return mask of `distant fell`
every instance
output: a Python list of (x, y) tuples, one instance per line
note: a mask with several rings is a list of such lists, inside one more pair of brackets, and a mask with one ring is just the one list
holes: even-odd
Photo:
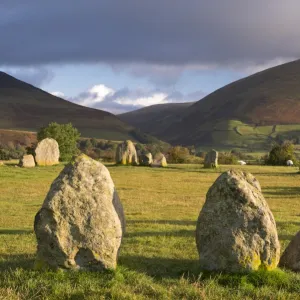
[(125, 123), (113, 114), (104, 111), (81, 106), (52, 95), (42, 90), (15, 78), (3, 72), (0, 72), (0, 129), (11, 129), (32, 131), (36, 131), (52, 122), (65, 123), (70, 122), (81, 131), (82, 136), (99, 138), (113, 140), (120, 140), (131, 139), (136, 141), (145, 143), (158, 140), (137, 130), (131, 125)]

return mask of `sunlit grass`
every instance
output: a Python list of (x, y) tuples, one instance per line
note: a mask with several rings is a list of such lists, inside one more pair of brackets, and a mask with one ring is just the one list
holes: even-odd
[[(51, 183), (63, 167), (62, 165), (51, 167), (38, 167), (34, 169), (22, 169), (11, 166), (0, 167), (0, 299), (99, 299), (103, 298), (124, 299), (182, 299), (298, 299), (300, 291), (300, 275), (278, 270), (268, 273), (257, 272), (247, 275), (203, 274), (198, 270), (198, 256), (195, 243), (194, 234), (198, 214), (205, 200), (205, 195), (208, 189), (221, 172), (232, 167), (222, 165), (218, 171), (205, 170), (198, 165), (171, 165), (166, 169), (157, 169), (138, 167), (124, 167), (108, 166), (124, 206), (127, 222), (127, 232), (123, 241), (118, 267), (115, 272), (96, 273), (72, 272), (37, 272), (32, 269), (36, 244), (33, 228), (33, 219), (42, 203)], [(300, 193), (298, 169), (285, 167), (245, 166), (234, 166), (253, 173), (261, 183), (264, 195), (276, 219), (280, 239), (283, 250), (294, 234), (300, 229)]]

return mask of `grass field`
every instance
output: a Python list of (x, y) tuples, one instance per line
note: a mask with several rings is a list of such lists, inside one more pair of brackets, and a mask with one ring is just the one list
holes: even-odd
[[(189, 299), (300, 299), (300, 275), (278, 269), (268, 273), (258, 271), (248, 275), (202, 274), (198, 268), (198, 256), (195, 243), (194, 234), (198, 214), (205, 200), (205, 195), (208, 189), (221, 172), (231, 168), (223, 165), (218, 172), (203, 169), (197, 165), (171, 165), (166, 169), (156, 169), (137, 167), (122, 167), (108, 166), (124, 206), (127, 222), (127, 232), (123, 241), (117, 270), (113, 272), (98, 273), (76, 272), (38, 272), (33, 270), (36, 244), (33, 228), (33, 219), (42, 203), (51, 183), (63, 167), (63, 165), (52, 167), (38, 167), (34, 169), (23, 169), (12, 166), (0, 167), (0, 299)], [(282, 251), (300, 227), (300, 191), (298, 169), (285, 167), (245, 166), (235, 166), (253, 173), (259, 179), (266, 199), (276, 219)]]

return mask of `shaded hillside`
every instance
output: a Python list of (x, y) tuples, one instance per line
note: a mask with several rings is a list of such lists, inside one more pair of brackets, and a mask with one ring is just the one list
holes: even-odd
[[(145, 115), (142, 109), (132, 113), (132, 120), (129, 119), (130, 114), (125, 114), (126, 120), (148, 132), (152, 132), (151, 126), (155, 127), (155, 135), (173, 144), (194, 145), (201, 147), (231, 148), (235, 147), (259, 149), (268, 149), (272, 142), (284, 139), (300, 139), (300, 60), (273, 67), (237, 81), (217, 90), (194, 104), (180, 110), (180, 114), (170, 112), (167, 118), (163, 119), (162, 126), (153, 123), (160, 119), (161, 112), (156, 108), (151, 111), (152, 107), (147, 108), (152, 114)], [(124, 115), (120, 117), (125, 119)]]
[(215, 130), (214, 128), (217, 123), (223, 123), (222, 129), (227, 130), (224, 126), (224, 121), (237, 120), (250, 125), (255, 126), (259, 125), (300, 124), (300, 60), (299, 60), (268, 69), (232, 83), (214, 92), (187, 108), (180, 123), (172, 125), (166, 133), (169, 141), (186, 144), (208, 144), (216, 142), (212, 135)]
[(195, 102), (187, 102), (185, 103), (175, 103), (159, 104), (150, 106), (143, 108), (130, 112), (118, 115), (119, 118), (125, 122), (133, 126), (138, 128), (143, 131), (160, 138), (164, 136), (164, 132), (173, 124), (180, 121), (183, 113), (187, 107), (191, 106)]
[(126, 124), (117, 117), (110, 113), (103, 111), (85, 107), (75, 104), (54, 96), (30, 85), (0, 71), (0, 129), (13, 129), (35, 131), (51, 122), (66, 123), (70, 122), (77, 127), (83, 136), (115, 140), (131, 139), (136, 141), (147, 142), (153, 139), (147, 135), (143, 134), (130, 125)]

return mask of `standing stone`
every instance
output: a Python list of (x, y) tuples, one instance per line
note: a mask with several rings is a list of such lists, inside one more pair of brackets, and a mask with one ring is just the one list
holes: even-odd
[(260, 269), (271, 270), (277, 267), (279, 259), (280, 251), (280, 247), (274, 218), (262, 194), (259, 183), (252, 174), (232, 170), (224, 173), (218, 178), (210, 188), (206, 196), (206, 201), (200, 213), (197, 224), (196, 233), (196, 241), (200, 259), (200, 265), (203, 270), (214, 271), (237, 272), (246, 272)]
[(60, 157), (59, 146), (57, 142), (57, 141), (51, 138), (46, 138), (38, 143), (37, 147), (35, 150), (36, 155), (35, 158), (37, 165), (42, 166), (50, 166), (54, 165), (59, 164), (59, 155)]
[(152, 154), (151, 153), (147, 153), (145, 154), (141, 154), (139, 157), (139, 159), (140, 165), (145, 166), (151, 166), (151, 165), (153, 162)]
[(118, 145), (116, 152), (116, 162), (117, 164), (128, 165), (136, 165), (138, 164), (137, 153), (134, 145), (131, 140), (127, 140), (122, 143)]
[(159, 153), (155, 155), (153, 162), (151, 165), (153, 167), (167, 167), (167, 161), (165, 157), (162, 153)]
[(35, 167), (35, 163), (33, 155), (29, 154), (31, 155), (25, 155), (20, 159), (19, 164), (20, 167), (29, 168)]
[(4, 166), (4, 162), (0, 161), (0, 166)]
[(204, 168), (217, 168), (218, 166), (218, 152), (215, 150), (211, 150), (206, 154), (204, 162)]
[(123, 209), (108, 169), (102, 164), (84, 155), (80, 155), (71, 163), (66, 166), (52, 184), (41, 208), (35, 217), (34, 228), (38, 244), (37, 248), (36, 269), (72, 269), (95, 270), (112, 269), (116, 268), (118, 253), (125, 227), (125, 220)]
[(280, 260), (279, 266), (283, 268), (289, 269), (296, 272), (300, 272), (300, 230), (293, 238), (285, 250)]

